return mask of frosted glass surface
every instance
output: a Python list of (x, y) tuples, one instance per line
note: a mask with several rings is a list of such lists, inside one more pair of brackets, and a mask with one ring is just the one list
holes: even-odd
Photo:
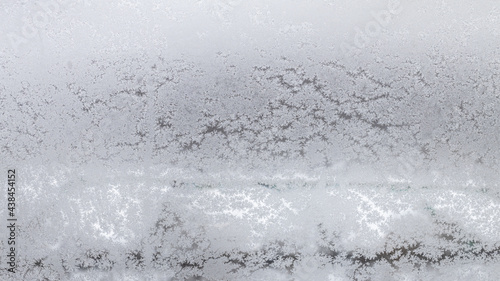
[(31, 1), (13, 0), (0, 2), (0, 98), (1, 220), (9, 224), (7, 170), (16, 170), (16, 272), (8, 272), (9, 233), (4, 226), (0, 234), (0, 280), (500, 280), (500, 47), (500, 1), (408, 1), (286, 0), (267, 1), (219, 0), (137, 1), (49, 0)]

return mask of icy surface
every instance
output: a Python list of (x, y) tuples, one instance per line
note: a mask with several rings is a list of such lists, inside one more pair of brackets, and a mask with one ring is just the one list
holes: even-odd
[(37, 1), (4, 1), (0, 5), (0, 152), (2, 171), (15, 167), (19, 175), (19, 271), (10, 277), (5, 269), (6, 236), (1, 237), (1, 276), (23, 280), (249, 280), (499, 280), (500, 218), (500, 123), (500, 37), (500, 4), (494, 1), (418, 1), (277, 0), (271, 1), (214, 0), (144, 1), (41, 0)]

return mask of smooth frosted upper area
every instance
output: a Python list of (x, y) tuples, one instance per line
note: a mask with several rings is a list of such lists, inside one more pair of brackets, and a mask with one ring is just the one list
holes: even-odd
[(17, 161), (40, 160), (73, 163), (98, 161), (158, 164), (204, 174), (229, 171), (246, 175), (273, 176), (284, 173), (288, 177), (299, 174), (350, 181), (449, 183), (484, 185), (496, 184), (499, 167), (499, 123), (500, 100), (497, 87), (500, 68), (497, 3), (491, 1), (438, 4), (433, 1), (410, 3), (406, 1), (288, 1), (203, 1), (70, 1), (8, 2), (1, 4), (2, 26), (0, 84), (2, 111), (2, 158)]

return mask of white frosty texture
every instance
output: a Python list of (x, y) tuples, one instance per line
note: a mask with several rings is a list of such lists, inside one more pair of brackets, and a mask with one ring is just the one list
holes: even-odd
[[(331, 184), (312, 180), (306, 181), (275, 179), (267, 182), (235, 181), (228, 184), (206, 179), (202, 183), (177, 180), (182, 175), (175, 171), (162, 172), (164, 168), (146, 169), (130, 167), (120, 170), (96, 166), (75, 170), (60, 165), (47, 168), (28, 166), (16, 171), (24, 176), (19, 181), (18, 198), (23, 198), (18, 211), (19, 225), (17, 244), (19, 261), (17, 279), (22, 280), (310, 280), (440, 280), (497, 280), (499, 276), (500, 195), (499, 191), (468, 188), (414, 187), (398, 184), (389, 185)], [(4, 268), (0, 275), (8, 276)], [(4, 243), (0, 250), (6, 251)]]
[(207, 280), (397, 280), (496, 280), (499, 254), (500, 94), (499, 3), (493, 1), (448, 3), (433, 1), (405, 1), (289, 0), (263, 1), (216, 0), (140, 1), (42, 0), (38, 1), (7, 1), (0, 3), (0, 156), (3, 170), (14, 167), (19, 174), (19, 280), (119, 280), (203, 278)]
[[(232, 171), (273, 176), (280, 173), (341, 178), (346, 181), (379, 182), (384, 181), (430, 184), (497, 185), (499, 168), (499, 127), (500, 100), (497, 85), (500, 73), (498, 18), (494, 4), (477, 5), (471, 1), (450, 5), (417, 4), (389, 1), (344, 5), (343, 1), (318, 1), (307, 4), (303, 1), (254, 2), (202, 0), (162, 2), (156, 1), (111, 1), (104, 3), (85, 1), (48, 8), (47, 23), (40, 23), (47, 5), (5, 4), (4, 50), (1, 59), (2, 158), (23, 161), (64, 162), (70, 165), (89, 162), (162, 164), (199, 173), (222, 173)], [(376, 15), (385, 12), (392, 16), (378, 33), (373, 33)], [(26, 37), (30, 26), (38, 36)], [(417, 15), (421, 21), (419, 30), (414, 25)], [(26, 22), (15, 19), (22, 16), (33, 18)], [(387, 7), (398, 7), (397, 12), (389, 13)]]

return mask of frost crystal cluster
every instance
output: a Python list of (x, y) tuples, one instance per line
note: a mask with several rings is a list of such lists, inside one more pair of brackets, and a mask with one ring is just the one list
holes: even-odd
[[(5, 184), (7, 169), (17, 169), (17, 271), (7, 272), (8, 232), (0, 233), (0, 280), (500, 280), (500, 3), (493, 1), (413, 1), (281, 0), (272, 1), (212, 0), (113, 0), (107, 1), (19, 0), (0, 3), (0, 177)], [(0, 217), (8, 222), (6, 185), (1, 192)]]

